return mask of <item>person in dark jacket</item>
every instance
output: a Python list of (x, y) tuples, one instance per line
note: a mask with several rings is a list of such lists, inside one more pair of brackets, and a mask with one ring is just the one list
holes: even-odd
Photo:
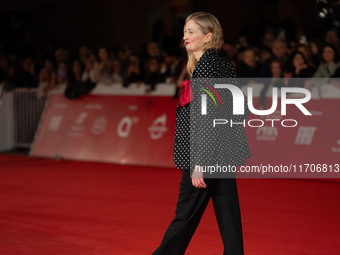
[(34, 87), (38, 87), (38, 77), (35, 71), (33, 58), (29, 57), (26, 57), (23, 62), (22, 64), (22, 68), (15, 73), (14, 80), (17, 88), (18, 87), (27, 87), (31, 88)]
[(266, 105), (267, 92), (274, 87), (279, 88), (281, 88), (286, 85), (283, 82), (283, 67), (280, 60), (278, 59), (273, 59), (271, 62), (270, 67), (270, 71), (272, 75), (271, 78), (263, 79), (264, 83), (264, 85), (260, 93), (259, 102), (259, 109), (261, 110), (265, 109)]
[(243, 60), (238, 69), (238, 75), (236, 76), (243, 78), (256, 78), (259, 71), (261, 66), (260, 65), (256, 60), (256, 56), (255, 52), (252, 48), (248, 48), (243, 51)]
[(289, 70), (287, 70), (291, 75), (291, 77), (296, 78), (306, 78), (311, 77), (314, 73), (315, 71), (316, 70), (309, 66), (305, 57), (302, 52), (296, 51), (292, 53), (290, 59)]
[(281, 63), (281, 64), (285, 70), (286, 69), (289, 63), (289, 55), (287, 51), (287, 47), (285, 41), (281, 40), (282, 39), (278, 39), (273, 42), (272, 50), (273, 52), (273, 56), (267, 59), (263, 64), (261, 68), (258, 73), (258, 77), (264, 78), (268, 78), (272, 76), (271, 69), (271, 63), (274, 59), (278, 59)]
[(163, 83), (165, 80), (163, 76), (161, 75), (160, 70), (160, 64), (158, 58), (154, 57), (150, 57), (146, 72), (146, 77), (144, 81), (145, 85), (146, 83), (147, 88), (146, 92), (148, 93), (155, 90), (158, 83)]
[[(216, 17), (209, 13), (203, 12), (196, 12), (187, 17), (184, 28), (184, 39), (188, 56), (187, 69), (190, 76), (190, 85), (187, 81), (182, 83), (184, 91), (181, 95), (176, 112), (176, 126), (174, 142), (174, 162), (176, 167), (182, 171), (182, 176), (175, 217), (170, 224), (159, 247), (151, 254), (156, 255), (183, 255), (198, 225), (208, 203), (212, 199), (216, 216), (224, 246), (224, 254), (244, 255), (241, 218), (237, 187), (235, 178), (210, 178), (204, 176), (203, 167), (214, 162), (223, 165), (230, 164), (236, 166), (244, 164), (251, 155), (243, 126), (238, 124), (236, 128), (231, 128), (227, 125), (221, 126), (215, 130), (211, 129), (211, 119), (223, 117), (228, 118), (234, 118), (239, 122), (246, 119), (250, 111), (244, 104), (244, 114), (236, 117), (232, 114), (233, 106), (233, 99), (229, 90), (224, 88), (214, 90), (214, 81), (218, 81), (223, 78), (232, 82), (236, 76), (234, 68), (229, 60), (216, 54), (224, 45), (222, 28)], [(212, 99), (207, 101), (207, 115), (201, 115), (200, 101), (202, 92), (201, 88), (206, 82), (211, 93), (218, 92), (221, 105), (216, 108)], [(190, 94), (190, 87), (191, 86), (193, 97), (183, 97)]]

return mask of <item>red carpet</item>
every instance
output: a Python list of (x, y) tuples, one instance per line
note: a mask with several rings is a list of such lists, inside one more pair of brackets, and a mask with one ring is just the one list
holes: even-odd
[[(0, 255), (24, 254), (35, 255), (44, 254), (83, 255), (92, 254), (109, 255), (150, 254), (158, 246), (167, 227), (174, 215), (181, 174), (180, 170), (81, 162), (59, 161), (30, 158), (23, 156), (0, 155)], [(244, 234), (245, 255), (290, 255), (297, 254), (333, 255), (340, 254), (338, 243), (340, 239), (340, 184), (335, 182), (325, 182), (310, 180), (259, 179), (239, 179), (238, 183)], [(199, 255), (222, 255), (222, 246), (211, 202), (210, 203), (194, 236), (186, 254)]]

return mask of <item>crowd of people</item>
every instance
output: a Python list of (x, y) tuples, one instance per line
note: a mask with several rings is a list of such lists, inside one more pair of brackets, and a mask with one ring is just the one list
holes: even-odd
[(70, 53), (67, 49), (61, 48), (56, 49), (53, 56), (40, 61), (33, 56), (25, 56), (21, 61), (14, 52), (7, 56), (1, 56), (0, 64), (1, 76), (1, 81), (7, 81), (14, 87), (39, 87), (45, 93), (56, 88), (61, 84), (67, 84), (68, 88), (82, 82), (88, 82), (110, 86), (117, 84), (121, 84), (127, 88), (132, 82), (141, 85), (146, 85), (146, 93), (155, 89), (156, 84), (163, 83), (175, 84), (177, 79), (181, 73), (184, 65), (184, 59), (180, 49), (177, 51), (172, 49), (162, 50), (156, 42), (151, 42), (147, 44), (147, 49), (143, 56), (130, 47), (126, 45), (119, 49), (114, 50), (104, 47), (102, 47), (95, 51), (90, 50), (88, 46), (84, 45), (79, 47), (78, 55), (75, 59), (70, 58)]
[(307, 40), (304, 36), (295, 42), (291, 42), (288, 46), (284, 39), (279, 37), (275, 38), (274, 35), (266, 34), (261, 47), (249, 47), (247, 42), (243, 42), (243, 47), (238, 51), (236, 55), (229, 54), (230, 58), (235, 60), (234, 64), (237, 66), (239, 77), (283, 77), (306, 78), (310, 77), (319, 78), (339, 77), (340, 66), (339, 57), (339, 39), (335, 30), (330, 30), (326, 32), (324, 40), (315, 39)]
[[(177, 88), (176, 94), (181, 82), (188, 77), (186, 70), (186, 52), (182, 43), (171, 48), (165, 49), (160, 42), (151, 41), (139, 50), (127, 44), (117, 48), (103, 47), (92, 49), (86, 45), (81, 45), (76, 53), (66, 48), (58, 47), (53, 50), (53, 54), (39, 54), (35, 55), (12, 51), (0, 51), (0, 83), (5, 82), (7, 88), (22, 87), (38, 87), (41, 97), (62, 84), (67, 84), (68, 89), (80, 84), (101, 84), (109, 86), (120, 84), (124, 87), (129, 87), (131, 83), (136, 83), (140, 86), (145, 86), (145, 93), (150, 92), (163, 83), (173, 84)], [(340, 47), (339, 36), (335, 30), (331, 29), (325, 32), (323, 38), (307, 38), (304, 34), (295, 39), (288, 41), (282, 33), (273, 30), (265, 33), (260, 44), (254, 46), (246, 37), (241, 36), (235, 44), (226, 42), (219, 53), (225, 56), (231, 60), (236, 69), (238, 77), (246, 78), (257, 77), (273, 78), (292, 77), (306, 78), (311, 77), (317, 78), (340, 77), (340, 68), (339, 55)], [(90, 90), (94, 86), (89, 86)]]

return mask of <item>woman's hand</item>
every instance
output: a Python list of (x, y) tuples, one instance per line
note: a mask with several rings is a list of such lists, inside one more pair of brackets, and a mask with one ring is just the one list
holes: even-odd
[(203, 175), (203, 167), (201, 166), (195, 165), (192, 175), (192, 185), (196, 187), (197, 188), (206, 188), (206, 183), (204, 182)]

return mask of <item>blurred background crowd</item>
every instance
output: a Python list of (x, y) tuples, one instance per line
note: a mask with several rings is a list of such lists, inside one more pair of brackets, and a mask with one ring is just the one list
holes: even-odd
[[(127, 88), (132, 83), (144, 85), (146, 94), (153, 90), (160, 84), (165, 83), (172, 84), (177, 87), (176, 94), (182, 80), (188, 77), (186, 71), (186, 53), (182, 40), (183, 33), (184, 17), (177, 19), (177, 28), (171, 38), (159, 36), (162, 27), (158, 19), (153, 25), (153, 31), (149, 41), (138, 45), (127, 42), (120, 45), (104, 45), (97, 47), (92, 47), (85, 42), (73, 47), (69, 47), (48, 41), (41, 46), (37, 32), (32, 32), (29, 26), (30, 19), (19, 11), (6, 11), (2, 17), (1, 27), (3, 32), (0, 41), (0, 83), (4, 83), (7, 90), (19, 87), (38, 87), (42, 97), (61, 84), (67, 84), (68, 89), (80, 83), (92, 84), (89, 90), (98, 83), (109, 86), (120, 84)], [(326, 22), (323, 27), (315, 33), (309, 33), (293, 23), (289, 26), (264, 24), (256, 38), (249, 36), (242, 30), (235, 40), (225, 40), (224, 46), (219, 53), (230, 59), (237, 70), (238, 77), (299, 77), (303, 78), (310, 77), (320, 78), (335, 77), (340, 77), (340, 64), (339, 59), (340, 51), (339, 32), (337, 27)], [(229, 27), (222, 24), (224, 31), (228, 32)]]

